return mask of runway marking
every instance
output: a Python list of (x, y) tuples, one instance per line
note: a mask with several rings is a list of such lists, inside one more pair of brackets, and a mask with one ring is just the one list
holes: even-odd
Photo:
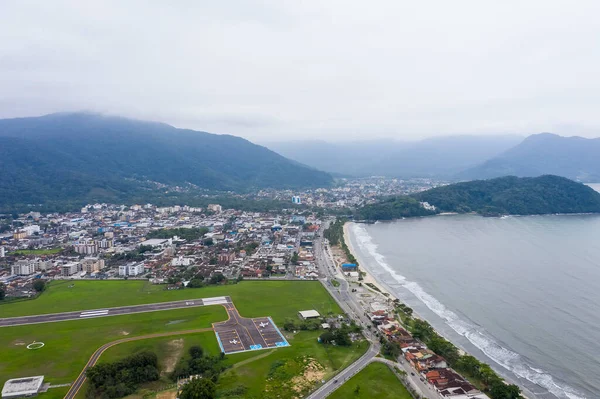
[(82, 312), (79, 317), (82, 318), (91, 317), (104, 316), (108, 315), (109, 311), (110, 310), (101, 310), (97, 311), (92, 311)]

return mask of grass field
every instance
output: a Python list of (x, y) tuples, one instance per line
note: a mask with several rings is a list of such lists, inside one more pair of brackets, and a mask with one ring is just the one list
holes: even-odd
[[(203, 348), (205, 353), (212, 355), (218, 355), (220, 351), (213, 332), (205, 332), (196, 334), (156, 338), (128, 342), (111, 347), (99, 358), (99, 363), (106, 362), (112, 362), (142, 351), (151, 351), (157, 354), (159, 361), (159, 368), (161, 371), (161, 377), (159, 381), (143, 384), (137, 393), (128, 397), (128, 399), (141, 398), (151, 392), (161, 391), (170, 387), (174, 383), (169, 379), (169, 375), (180, 358), (186, 354), (191, 346), (197, 345)], [(84, 399), (86, 396), (87, 383), (80, 391), (77, 396), (78, 399)]]
[(60, 253), (63, 249), (59, 247), (58, 248), (46, 249), (42, 249), (22, 250), (18, 250), (11, 253), (9, 254), (12, 255), (40, 255), (38, 256), (47, 255), (51, 255)]
[[(45, 375), (48, 382), (55, 384), (73, 382), (93, 353), (102, 344), (123, 338), (162, 332), (179, 331), (210, 327), (212, 322), (227, 319), (226, 311), (220, 306), (208, 306), (199, 308), (171, 310), (167, 312), (156, 312), (42, 324), (0, 328), (0, 384), (4, 383), (7, 379), (35, 375)], [(35, 350), (26, 350), (26, 345), (34, 341), (46, 343), (43, 348)]]
[(294, 317), (299, 310), (315, 309), (324, 314), (331, 312), (338, 315), (342, 311), (318, 281), (245, 281), (234, 285), (212, 286), (196, 289), (166, 290), (164, 285), (153, 285), (146, 281), (134, 280), (91, 281), (87, 280), (82, 281), (60, 280), (51, 283), (46, 291), (36, 299), (12, 303), (0, 304), (0, 317), (12, 317), (17, 316), (103, 308), (130, 305), (229, 295), (242, 316), (249, 317), (271, 316), (276, 323), (283, 323), (285, 317)]
[(332, 393), (328, 398), (333, 399), (369, 399), (373, 398), (382, 399), (412, 399), (411, 395), (389, 367), (383, 363), (373, 362), (366, 367), (339, 388)]
[[(58, 384), (74, 381), (93, 352), (103, 344), (123, 338), (162, 332), (180, 331), (208, 327), (214, 322), (226, 320), (226, 312), (220, 305), (197, 308), (145, 313), (35, 325), (0, 328), (0, 385), (10, 378), (44, 374), (48, 382)], [(342, 311), (319, 282), (275, 281), (249, 281), (231, 285), (171, 291), (164, 290), (164, 286), (151, 285), (144, 281), (74, 281), (74, 288), (69, 288), (73, 281), (54, 281), (41, 296), (34, 300), (0, 304), (0, 317), (69, 311), (227, 295), (231, 296), (242, 317), (271, 316), (279, 325), (288, 317), (296, 317), (299, 310), (316, 309), (323, 314), (331, 313), (338, 314)], [(265, 386), (281, 393), (278, 398), (289, 397), (289, 388), (275, 386), (276, 380), (266, 381), (274, 362), (284, 362), (292, 368), (288, 372), (302, 372), (304, 359), (313, 359), (323, 367), (323, 375), (328, 376), (336, 369), (349, 364), (366, 350), (367, 344), (363, 343), (354, 348), (333, 347), (328, 350), (316, 342), (319, 332), (303, 331), (288, 339), (292, 347), (229, 355), (226, 362), (237, 366), (225, 375), (219, 389), (226, 392), (240, 384), (248, 386), (248, 392), (259, 397)], [(99, 360), (106, 361), (123, 357), (144, 348), (153, 349), (159, 356), (161, 364), (168, 362), (173, 350), (173, 342), (182, 339), (183, 350), (197, 342), (208, 352), (218, 352), (218, 345), (212, 332), (177, 337), (157, 338), (120, 344), (109, 349)], [(66, 389), (56, 388), (40, 396), (45, 399), (63, 397)], [(42, 341), (47, 345), (37, 350), (26, 350), (25, 345), (34, 341)], [(84, 397), (84, 389), (77, 397)]]
[[(368, 349), (368, 343), (364, 341), (357, 342), (352, 347), (326, 346), (318, 343), (317, 338), (323, 332), (315, 331), (302, 331), (292, 336), (286, 336), (291, 343), (290, 347), (259, 353), (248, 359), (247, 353), (228, 356), (229, 360), (236, 363), (232, 369), (226, 371), (221, 377), (218, 388), (221, 393), (231, 391), (242, 386), (247, 390), (239, 397), (253, 399), (266, 398), (264, 399), (278, 398), (282, 399), (299, 397), (306, 393), (323, 379), (328, 379), (338, 370), (345, 368), (361, 356)], [(226, 396), (234, 399), (238, 396)], [(237, 356), (244, 356), (243, 360)]]

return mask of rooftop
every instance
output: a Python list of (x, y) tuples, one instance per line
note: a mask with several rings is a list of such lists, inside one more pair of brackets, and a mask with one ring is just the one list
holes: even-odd
[(19, 378), (13, 379), (9, 379), (4, 385), (2, 392), (2, 398), (9, 398), (32, 395), (37, 394), (43, 384), (44, 376), (35, 376), (31, 377)]

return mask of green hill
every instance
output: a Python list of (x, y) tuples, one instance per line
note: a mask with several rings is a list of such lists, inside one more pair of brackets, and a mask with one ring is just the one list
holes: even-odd
[(488, 216), (494, 216), (506, 214), (523, 215), (565, 213), (600, 213), (600, 194), (587, 186), (559, 176), (545, 175), (534, 178), (503, 177), (489, 180), (479, 180), (448, 185), (432, 189), (407, 197), (403, 196), (386, 199), (378, 203), (366, 206), (357, 211), (357, 218), (371, 220), (388, 220), (410, 216), (421, 216), (435, 213), (416, 206), (420, 202), (427, 202), (437, 208), (435, 212), (450, 212), (467, 213), (474, 212)]
[(165, 124), (83, 113), (69, 114), (54, 114), (41, 117), (0, 120), (0, 167), (2, 171), (0, 189), (0, 209), (17, 204), (44, 204), (50, 202), (126, 201), (151, 196), (164, 189), (164, 185), (223, 191), (241, 191), (264, 188), (282, 188), (323, 187), (332, 184), (332, 176), (289, 160), (268, 149), (238, 137), (175, 128)]

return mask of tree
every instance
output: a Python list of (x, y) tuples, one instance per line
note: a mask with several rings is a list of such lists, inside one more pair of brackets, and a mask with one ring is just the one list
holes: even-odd
[(194, 278), (190, 280), (187, 286), (189, 288), (200, 288), (204, 286), (203, 280), (199, 278)]
[(501, 381), (495, 382), (492, 386), (490, 391), (490, 395), (492, 399), (516, 399), (520, 398), (520, 390), (517, 385), (512, 384), (508, 385)]
[(46, 287), (46, 283), (44, 280), (40, 279), (36, 279), (33, 284), (33, 288), (38, 292), (42, 292), (44, 291)]
[(216, 396), (216, 386), (214, 382), (207, 378), (199, 378), (191, 381), (184, 386), (179, 397), (181, 399), (214, 399)]
[(295, 265), (298, 263), (298, 259), (299, 259), (298, 253), (294, 251), (292, 256), (291, 259), (291, 263)]
[(5, 298), (6, 294), (6, 289), (4, 284), (0, 283), (0, 300), (3, 300)]

